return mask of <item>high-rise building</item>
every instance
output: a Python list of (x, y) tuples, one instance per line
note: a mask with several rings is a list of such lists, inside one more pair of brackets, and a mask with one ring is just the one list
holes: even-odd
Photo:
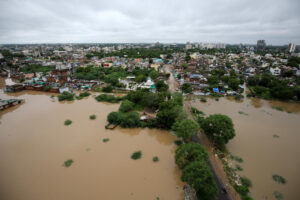
[(266, 48), (266, 44), (265, 40), (258, 40), (257, 43), (257, 50), (264, 50)]
[(191, 42), (187, 42), (185, 46), (185, 49), (192, 49), (192, 44), (189, 43)]
[(292, 43), (289, 44), (289, 49), (288, 49), (290, 53), (294, 53), (296, 49), (296, 44)]

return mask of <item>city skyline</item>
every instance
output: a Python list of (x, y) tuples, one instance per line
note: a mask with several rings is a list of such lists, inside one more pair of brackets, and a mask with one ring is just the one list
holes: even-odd
[(75, 1), (44, 1), (30, 0), (22, 2), (5, 0), (0, 2), (0, 44), (29, 44), (52, 43), (154, 43), (158, 41), (162, 43), (183, 43), (189, 42), (240, 44), (256, 44), (257, 40), (265, 40), (268, 45), (286, 45), (290, 43), (300, 44), (300, 38), (299, 34), (300, 28), (300, 15), (297, 10), (300, 6), (300, 2), (293, 0), (284, 1), (280, 0), (275, 2), (267, 0), (259, 1), (222, 1), (216, 0), (208, 2), (189, 1), (185, 2), (179, 1), (148, 1), (140, 2), (135, 0), (126, 2), (120, 1), (87, 1), (83, 2)]

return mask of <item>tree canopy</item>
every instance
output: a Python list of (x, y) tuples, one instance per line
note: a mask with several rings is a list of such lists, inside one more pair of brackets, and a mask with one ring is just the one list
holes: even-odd
[(182, 84), (181, 88), (183, 93), (192, 93), (192, 88), (191, 84), (187, 83), (183, 83), (185, 84)]
[(218, 189), (216, 184), (213, 178), (212, 172), (210, 170), (208, 166), (205, 162), (201, 162), (197, 161), (196, 162), (192, 162), (189, 164), (183, 169), (181, 179), (186, 182), (193, 187), (196, 191), (197, 197), (198, 199), (213, 200), (215, 199), (217, 194), (218, 194)]
[(218, 148), (223, 149), (230, 139), (232, 139), (235, 135), (234, 125), (233, 124), (232, 119), (225, 115), (219, 114), (213, 114), (215, 115), (211, 115), (203, 120), (201, 124), (201, 128), (203, 129), (205, 133), (214, 143)]
[(208, 159), (208, 153), (206, 149), (200, 144), (194, 143), (185, 143), (187, 144), (183, 144), (178, 147), (175, 152), (175, 161), (177, 165), (180, 169), (182, 169), (188, 164), (195, 161), (202, 161), (206, 162)]
[(191, 136), (196, 134), (198, 133), (200, 128), (198, 124), (194, 121), (190, 119), (185, 119), (181, 121), (177, 121), (173, 124), (172, 129), (173, 130), (174, 130), (177, 136), (183, 138), (184, 141), (187, 141)]

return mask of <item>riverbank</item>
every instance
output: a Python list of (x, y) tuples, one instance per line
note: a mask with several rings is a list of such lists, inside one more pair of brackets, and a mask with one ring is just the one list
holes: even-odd
[[(217, 177), (226, 190), (228, 195), (229, 199), (234, 200), (241, 200), (240, 196), (230, 184), (228, 181), (228, 179), (224, 170), (224, 166), (222, 162), (214, 152), (214, 148), (212, 144), (208, 139), (204, 133), (200, 133), (198, 136), (200, 139), (202, 145), (206, 148), (209, 153), (209, 158), (213, 168), (217, 176)], [(193, 118), (190, 111), (192, 106), (191, 105), (190, 101), (184, 101), (184, 107), (183, 107), (189, 118), (193, 119)]]

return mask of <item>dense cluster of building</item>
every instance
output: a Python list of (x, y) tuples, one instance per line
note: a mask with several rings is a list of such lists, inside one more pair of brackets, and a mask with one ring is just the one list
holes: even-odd
[[(6, 88), (11, 91), (21, 90), (22, 88), (58, 92), (73, 89), (90, 89), (101, 84), (104, 80), (90, 80), (76, 79), (73, 75), (76, 71), (78, 67), (84, 68), (90, 66), (102, 68), (108, 68), (119, 67), (131, 71), (136, 68), (145, 69), (153, 69), (157, 71), (162, 75), (167, 73), (166, 68), (171, 68), (177, 82), (181, 85), (186, 83), (191, 84), (193, 93), (197, 95), (209, 95), (213, 93), (218, 93), (222, 95), (234, 95), (242, 93), (245, 87), (244, 82), (247, 78), (261, 73), (268, 72), (275, 76), (289, 80), (291, 85), (295, 85), (295, 79), (300, 76), (299, 66), (290, 66), (288, 60), (292, 56), (299, 57), (300, 53), (294, 53), (296, 50), (296, 45), (291, 43), (285, 51), (280, 51), (270, 52), (266, 51), (267, 46), (265, 40), (258, 40), (256, 47), (254, 46), (237, 45), (238, 51), (231, 51), (222, 43), (192, 43), (188, 42), (184, 45), (155, 43), (155, 44), (70, 44), (64, 44), (14, 45), (6, 45), (0, 47), (0, 68), (2, 76), (9, 73), (12, 78), (18, 79), (22, 83), (22, 87), (19, 85)], [(148, 49), (154, 51), (157, 49), (168, 49), (168, 54), (161, 54), (156, 57), (133, 58), (126, 55), (120, 56), (116, 56), (111, 53), (122, 51), (124, 49)], [(155, 89), (155, 82), (148, 77), (143, 83), (136, 83), (136, 76), (128, 76), (125, 78), (120, 78), (119, 81), (128, 90), (134, 90), (139, 87), (144, 88)], [(292, 72), (294, 77), (282, 77), (281, 75), (287, 71)], [(39, 66), (36, 71), (30, 70), (30, 66)], [(258, 51), (265, 51), (264, 53), (258, 53)]]

